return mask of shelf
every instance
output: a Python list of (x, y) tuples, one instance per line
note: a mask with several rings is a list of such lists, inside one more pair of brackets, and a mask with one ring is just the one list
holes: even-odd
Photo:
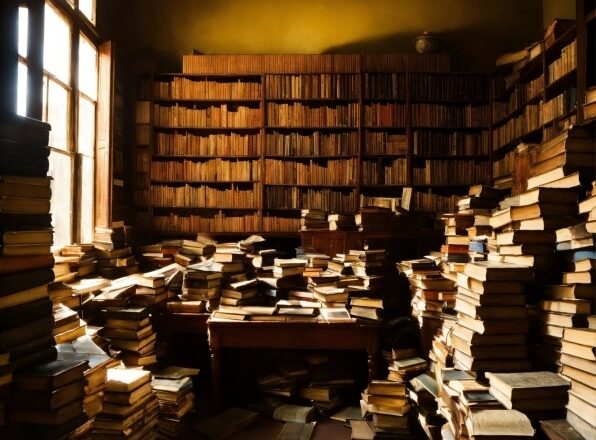
[(261, 156), (246, 156), (242, 155), (238, 156), (220, 155), (211, 156), (191, 155), (153, 155), (151, 158), (159, 160), (181, 160), (188, 159), (203, 160), (218, 159), (216, 158), (233, 160), (237, 159), (254, 160), (260, 159)]
[(265, 186), (274, 187), (295, 187), (304, 188), (315, 187), (334, 188), (339, 188), (337, 189), (345, 188), (349, 188), (354, 189), (358, 186), (354, 184), (352, 185), (340, 185), (318, 184), (296, 184), (288, 183), (280, 184), (264, 183)]
[(549, 100), (562, 93), (566, 90), (575, 86), (577, 81), (577, 68), (574, 68), (549, 84), (545, 88), (545, 100)]
[(539, 102), (543, 97), (541, 92), (540, 94), (535, 96), (528, 100), (524, 103), (519, 106), (514, 110), (510, 112), (505, 116), (496, 121), (491, 125), (496, 126), (501, 125), (506, 122), (513, 117), (518, 116), (522, 113), (526, 106), (535, 104)]
[(547, 122), (544, 123), (544, 126), (550, 125), (556, 122), (559, 122), (568, 118), (573, 115), (577, 113), (577, 107), (574, 106), (572, 109), (565, 113), (561, 115), (556, 116), (551, 120)]
[(251, 104), (259, 104), (261, 101), (261, 99), (243, 99), (221, 98), (154, 98), (154, 103), (203, 103), (207, 104), (214, 103), (228, 103)]
[(259, 231), (245, 232), (240, 231), (238, 232), (228, 232), (206, 231), (195, 231), (191, 232), (183, 231), (167, 231), (153, 230), (154, 234), (165, 237), (188, 236), (195, 236), (200, 233), (208, 234), (212, 236), (242, 236), (259, 235), (273, 237), (284, 237), (289, 236), (296, 237), (300, 236), (298, 231), (276, 232)]
[(384, 102), (389, 103), (393, 103), (406, 104), (408, 99), (404, 98), (385, 98), (377, 97), (379, 98), (371, 97), (366, 97), (362, 100), (366, 103)]
[(362, 128), (369, 130), (407, 130), (407, 126), (377, 126), (367, 125)]
[(432, 104), (455, 105), (471, 105), (477, 107), (487, 105), (491, 102), (487, 99), (482, 100), (478, 100), (458, 99), (448, 100), (435, 98), (435, 99), (430, 98), (428, 99), (411, 99), (412, 104)]
[(237, 211), (257, 211), (261, 208), (253, 207), (228, 207), (220, 206), (216, 207), (196, 206), (182, 206), (160, 205), (153, 205), (152, 208), (155, 209), (160, 209), (183, 210), (207, 210), (216, 211), (220, 210)]
[(171, 130), (200, 131), (219, 132), (242, 131), (257, 131), (263, 128), (259, 126), (249, 127), (223, 127), (219, 126), (211, 127), (184, 126), (165, 126), (155, 125), (153, 129), (160, 130)]
[(489, 154), (469, 155), (419, 155), (415, 154), (411, 156), (413, 159), (430, 160), (442, 160), (446, 159), (453, 160), (485, 160), (489, 159)]
[(184, 73), (155, 73), (154, 76), (156, 78), (172, 78), (176, 77), (191, 78), (250, 78), (257, 79), (261, 80), (262, 76), (261, 74), (218, 74), (214, 73), (208, 74)]
[(273, 207), (266, 207), (262, 209), (265, 211), (286, 211), (291, 212), (300, 211), (304, 208), (291, 208)]
[(258, 183), (261, 181), (253, 180), (247, 181), (239, 180), (229, 181), (219, 180), (215, 181), (203, 180), (178, 180), (156, 179), (152, 179), (151, 184), (187, 184), (194, 185), (198, 184), (213, 185), (218, 185), (241, 184), (251, 184)]
[(322, 160), (345, 159), (353, 159), (358, 157), (358, 155), (340, 155), (342, 156), (335, 155), (317, 155), (307, 156), (279, 155), (264, 155), (264, 158), (268, 158), (282, 160)]
[(571, 43), (576, 37), (576, 26), (574, 25), (567, 30), (549, 46), (544, 48), (545, 56), (547, 66), (553, 60), (559, 57), (561, 49)]
[(407, 158), (407, 154), (405, 153), (403, 154), (390, 154), (382, 155), (368, 154), (364, 154), (362, 155), (362, 159), (366, 160), (368, 159), (372, 160), (385, 159), (390, 160), (392, 159)]
[(281, 102), (302, 102), (311, 103), (309, 102), (318, 103), (355, 103), (359, 102), (359, 98), (265, 98), (265, 102), (274, 102), (272, 103)]
[(359, 127), (351, 126), (273, 126), (269, 125), (264, 127), (265, 129), (274, 130), (278, 130), (295, 131), (299, 130), (316, 131), (322, 130), (339, 131), (357, 131)]
[(427, 126), (418, 126), (412, 125), (412, 130), (439, 130), (462, 131), (476, 131), (489, 130), (491, 127), (484, 126), (478, 127), (456, 126), (447, 127)]
[(455, 188), (468, 187), (472, 185), (471, 183), (440, 183), (428, 184), (416, 183), (411, 185), (407, 185), (407, 186), (424, 188), (448, 188), (452, 187)]
[(401, 188), (406, 187), (411, 185), (403, 184), (364, 184), (360, 187), (363, 189), (390, 189)]
[(521, 135), (502, 145), (497, 148), (493, 149), (493, 155), (500, 155), (508, 152), (512, 150), (516, 146), (520, 143), (529, 141), (530, 140), (534, 140), (535, 137), (541, 137), (542, 133), (542, 126), (534, 129), (526, 133)]

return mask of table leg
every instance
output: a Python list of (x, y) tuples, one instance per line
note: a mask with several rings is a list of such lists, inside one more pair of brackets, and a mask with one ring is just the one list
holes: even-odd
[(222, 405), (222, 389), (221, 352), (217, 337), (211, 329), (209, 329), (208, 336), (211, 360), (211, 369), (212, 391), (213, 404), (215, 409), (220, 409)]

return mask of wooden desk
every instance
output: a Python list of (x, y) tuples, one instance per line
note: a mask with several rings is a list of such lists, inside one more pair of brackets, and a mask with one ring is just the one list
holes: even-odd
[(250, 321), (221, 321), (208, 319), (207, 323), (209, 344), (211, 355), (213, 397), (215, 406), (220, 407), (222, 403), (222, 380), (221, 349), (226, 348), (296, 349), (311, 349), (362, 350), (367, 351), (368, 375), (369, 380), (376, 378), (379, 351), (380, 327), (376, 325), (367, 325), (356, 322), (344, 323), (327, 323), (323, 322), (309, 323), (268, 322)]

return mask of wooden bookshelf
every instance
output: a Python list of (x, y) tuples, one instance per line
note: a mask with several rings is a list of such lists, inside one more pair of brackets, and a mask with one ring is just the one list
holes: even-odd
[(450, 73), (447, 54), (372, 54), (365, 55), (184, 55), (182, 73), (153, 74), (149, 95), (138, 101), (149, 114), (150, 137), (147, 147), (151, 155), (149, 167), (144, 156), (138, 156), (144, 186), (135, 186), (136, 205), (149, 213), (148, 225), (155, 236), (179, 233), (207, 232), (266, 233), (274, 234), (295, 233), (299, 230), (300, 209), (308, 208), (339, 212), (353, 212), (370, 197), (401, 197), (402, 188), (414, 187), (413, 205), (421, 211), (439, 211), (468, 185), (482, 181), (489, 174), (489, 136), (488, 76)]

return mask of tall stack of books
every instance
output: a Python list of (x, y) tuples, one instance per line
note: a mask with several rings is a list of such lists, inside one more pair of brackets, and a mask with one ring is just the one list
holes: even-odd
[(407, 277), (410, 284), (410, 289), (412, 293), (412, 315), (417, 320), (421, 330), (421, 337), (420, 344), (422, 352), (426, 353), (430, 351), (433, 344), (433, 339), (437, 331), (443, 324), (442, 315), (443, 301), (453, 302), (455, 285), (451, 279), (445, 278), (441, 270), (434, 260), (427, 258), (420, 259), (401, 261), (397, 266), (401, 273)]
[(30, 438), (38, 438), (42, 435), (46, 438), (60, 438), (70, 433), (86, 422), (83, 406), (84, 388), (84, 372), (88, 367), (86, 362), (78, 360), (56, 360), (43, 363), (15, 374), (14, 391), (10, 401), (10, 420), (20, 432), (27, 432)]
[(126, 366), (141, 366), (153, 364), (157, 362), (157, 357), (155, 349), (157, 336), (152, 327), (149, 316), (149, 312), (147, 308), (111, 308), (106, 311), (106, 320), (105, 324), (104, 337), (108, 339), (112, 348), (121, 351), (120, 358)]
[(363, 415), (368, 416), (372, 416), (372, 422), (371, 426), (375, 436), (383, 437), (398, 436), (408, 436), (412, 435), (412, 420), (409, 416), (410, 408), (406, 383), (400, 382), (380, 380), (373, 380), (368, 385), (367, 389), (362, 393), (360, 402)]
[(533, 276), (531, 268), (508, 263), (486, 262), (467, 263), (463, 273), (458, 275), (457, 282), (456, 309), (458, 314), (451, 341), (454, 348), (453, 361), (456, 368), (473, 371), (522, 371), (530, 368), (526, 338), (528, 330), (527, 314), (524, 295), (524, 283), (532, 280)]
[(93, 243), (98, 252), (98, 274), (104, 278), (113, 279), (129, 275), (137, 271), (138, 267), (136, 260), (132, 254), (132, 250), (127, 241), (124, 224), (118, 224), (111, 227), (102, 227), (96, 226)]
[(266, 295), (276, 300), (284, 298), (289, 290), (300, 289), (304, 287), (306, 283), (303, 273), (306, 265), (306, 261), (298, 258), (275, 258), (274, 260), (274, 264), (271, 270), (271, 275), (267, 274), (257, 276), (258, 282), (264, 289)]
[(0, 420), (4, 420), (3, 401), (8, 394), (13, 371), (55, 358), (54, 341), (52, 335), (53, 322), (51, 302), (48, 298), (48, 284), (55, 280), (52, 268), (54, 262), (50, 249), (53, 239), (50, 211), (51, 179), (47, 177), (49, 165), (48, 158), (49, 125), (27, 118), (10, 116), (0, 119), (0, 339), (0, 408)]
[(135, 438), (151, 440), (157, 438), (157, 426), (158, 402), (151, 388), (151, 373), (140, 369), (110, 368), (108, 372), (108, 380), (106, 384), (102, 411), (96, 417), (93, 424), (92, 435), (96, 437)]
[(569, 382), (553, 372), (542, 371), (534, 372), (500, 373), (486, 373), (486, 377), (490, 383), (490, 392), (504, 407), (522, 412), (532, 421), (556, 419), (563, 418), (568, 397)]
[(188, 266), (184, 274), (181, 298), (184, 301), (202, 301), (210, 311), (218, 306), (222, 288), (222, 265), (219, 263), (215, 263), (211, 260)]
[(329, 230), (329, 224), (327, 220), (326, 212), (322, 210), (316, 209), (301, 209), (300, 228), (301, 231), (310, 231)]
[(596, 410), (596, 383), (594, 383), (594, 373), (596, 369), (596, 358), (594, 350), (596, 346), (596, 323), (592, 323), (591, 328), (579, 329), (566, 328), (563, 335), (561, 361), (562, 366), (560, 374), (571, 382), (567, 407), (567, 421), (586, 439), (596, 437), (596, 424), (593, 416)]
[(171, 366), (162, 369), (153, 373), (153, 377), (151, 383), (152, 388), (156, 395), (159, 408), (157, 429), (160, 435), (166, 438), (176, 438), (180, 436), (188, 426), (189, 415), (194, 411), (194, 397), (192, 376), (198, 375), (198, 370)]
[(312, 251), (306, 251), (301, 247), (296, 249), (296, 258), (303, 259), (307, 262), (303, 276), (317, 276), (327, 269), (328, 264), (331, 259), (329, 255), (319, 253)]
[(139, 307), (148, 307), (152, 305), (163, 303), (169, 298), (170, 294), (168, 287), (169, 283), (178, 270), (178, 266), (174, 263), (158, 269), (140, 274), (134, 274), (128, 277), (119, 279), (115, 284), (125, 283), (125, 285), (129, 283), (134, 283), (135, 287), (135, 293), (131, 299), (129, 304)]

